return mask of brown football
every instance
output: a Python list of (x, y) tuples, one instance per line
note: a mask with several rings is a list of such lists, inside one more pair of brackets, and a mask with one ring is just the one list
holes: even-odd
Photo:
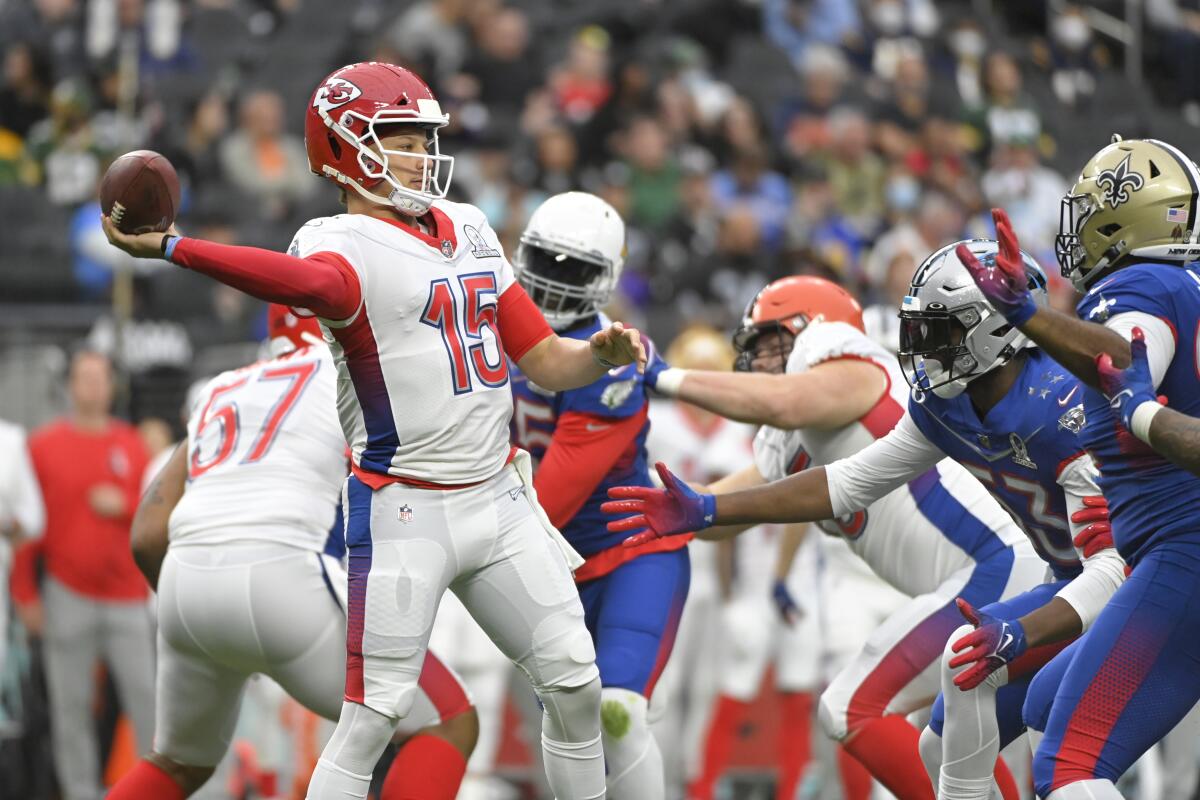
[(148, 150), (138, 150), (124, 154), (111, 164), (103, 177), (100, 188), (100, 199), (102, 211), (111, 218), (118, 229), (125, 233), (142, 233), (154, 231), (166, 231), (175, 220), (180, 201), (180, 183), (175, 170), (167, 158), (156, 152)]

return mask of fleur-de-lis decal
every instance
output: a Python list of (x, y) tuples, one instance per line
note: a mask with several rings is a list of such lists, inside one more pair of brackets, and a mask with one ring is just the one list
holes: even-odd
[(1140, 190), (1145, 184), (1143, 176), (1135, 171), (1130, 170), (1129, 165), (1131, 154), (1127, 154), (1123, 160), (1113, 169), (1101, 171), (1096, 179), (1097, 185), (1103, 189), (1106, 202), (1114, 208), (1130, 200), (1130, 192)]

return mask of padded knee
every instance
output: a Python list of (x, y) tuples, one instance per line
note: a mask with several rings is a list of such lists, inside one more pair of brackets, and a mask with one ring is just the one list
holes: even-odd
[(648, 702), (645, 697), (629, 690), (617, 688), (603, 688), (601, 692), (601, 727), (609, 773), (619, 775), (635, 760), (643, 755), (650, 734), (647, 722), (647, 712)]
[(337, 726), (322, 754), (322, 760), (328, 761), (351, 773), (370, 775), (375, 765), (394, 733), (398, 720), (383, 715), (361, 704), (344, 702)]
[(564, 613), (550, 616), (540, 622), (532, 633), (532, 647), (530, 653), (518, 662), (518, 666), (526, 673), (538, 694), (569, 688), (582, 687), (599, 679), (595, 648), (582, 616)]
[(847, 714), (847, 699), (845, 693), (837, 690), (836, 682), (823, 692), (819, 700), (818, 717), (821, 728), (829, 738), (839, 742), (845, 740), (849, 733)]
[(543, 735), (553, 741), (571, 743), (591, 741), (600, 735), (600, 708), (602, 692), (601, 684), (598, 675), (581, 686), (536, 689), (544, 710)]
[(942, 747), (942, 736), (927, 725), (922, 731), (919, 741), (919, 752), (926, 771), (930, 778), (931, 785), (936, 787), (938, 783), (943, 752)]
[(613, 800), (632, 798), (639, 800), (662, 800), (666, 794), (661, 753), (648, 727), (648, 700), (641, 695), (628, 689), (604, 688), (601, 695), (601, 728), (607, 775), (608, 796)]

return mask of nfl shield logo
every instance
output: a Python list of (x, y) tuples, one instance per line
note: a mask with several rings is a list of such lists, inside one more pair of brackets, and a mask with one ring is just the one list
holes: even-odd
[(440, 249), (444, 257), (451, 258), (453, 255), (454, 250), (453, 245), (449, 239), (442, 240)]
[(413, 510), (407, 505), (402, 505), (398, 511), (398, 518), (400, 522), (406, 524), (412, 521), (413, 517)]

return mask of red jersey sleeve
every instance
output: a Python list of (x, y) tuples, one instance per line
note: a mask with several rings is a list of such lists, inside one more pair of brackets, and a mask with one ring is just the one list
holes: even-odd
[(512, 361), (517, 362), (536, 345), (554, 333), (539, 309), (519, 284), (513, 283), (500, 296), (498, 302), (498, 322), (500, 338), (505, 352)]
[(534, 478), (534, 486), (540, 502), (554, 526), (561, 528), (580, 510), (588, 498), (621, 457), (637, 446), (636, 439), (648, 417), (648, 407), (644, 406), (641, 411), (625, 418), (614, 418), (569, 411), (558, 418), (551, 443), (541, 461)]
[(262, 300), (307, 309), (326, 319), (343, 320), (353, 316), (361, 302), (361, 286), (353, 267), (340, 255), (330, 252), (319, 252), (303, 258), (260, 248), (230, 245), (185, 237), (178, 240), (171, 251), (170, 260), (174, 263), (204, 274)]

